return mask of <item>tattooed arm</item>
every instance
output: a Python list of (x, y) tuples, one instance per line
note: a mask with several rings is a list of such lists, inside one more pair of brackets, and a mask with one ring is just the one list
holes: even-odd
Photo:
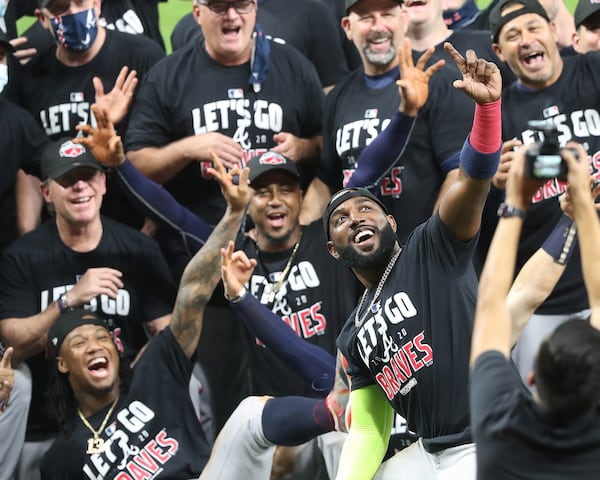
[[(195, 350), (201, 334), (205, 307), (220, 279), (221, 263), (221, 257), (220, 248), (226, 246), (229, 240), (234, 240), (241, 224), (245, 209), (250, 197), (250, 190), (248, 184), (248, 177), (249, 169), (245, 169), (241, 172), (236, 168), (226, 172), (221, 160), (213, 154), (212, 158), (215, 167), (207, 170), (219, 181), (222, 192), (227, 201), (228, 206), (224, 215), (212, 232), (205, 244), (188, 263), (182, 277), (170, 325), (171, 330), (187, 356), (191, 357)], [(233, 181), (234, 175), (239, 175), (239, 185), (235, 185)]]

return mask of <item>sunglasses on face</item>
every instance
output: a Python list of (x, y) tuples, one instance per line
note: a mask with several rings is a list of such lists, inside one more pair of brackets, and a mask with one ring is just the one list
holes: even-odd
[(100, 172), (94, 168), (86, 167), (83, 167), (74, 169), (59, 177), (53, 180), (65, 189), (74, 185), (79, 181), (89, 182)]
[(204, 0), (198, 3), (202, 5), (206, 6), (213, 14), (221, 16), (226, 14), (229, 9), (232, 8), (239, 14), (246, 14), (250, 12), (254, 4), (254, 0), (238, 0), (230, 2), (224, 1), (215, 1), (211, 2)]

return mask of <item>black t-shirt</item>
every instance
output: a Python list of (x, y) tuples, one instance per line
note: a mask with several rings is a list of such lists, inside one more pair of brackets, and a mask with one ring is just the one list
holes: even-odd
[[(268, 75), (259, 92), (255, 93), (249, 88), (250, 62), (237, 66), (225, 66), (216, 62), (207, 54), (203, 44), (194, 43), (173, 53), (153, 67), (144, 80), (133, 108), (131, 120), (127, 133), (126, 150), (137, 150), (146, 147), (160, 147), (189, 136), (212, 132), (219, 132), (237, 141), (244, 150), (243, 164), (253, 156), (274, 147), (273, 135), (279, 132), (289, 132), (300, 137), (307, 138), (320, 134), (323, 93), (312, 64), (293, 48), (271, 42)], [(205, 170), (213, 163), (209, 161), (195, 162), (189, 164), (172, 180), (164, 185), (178, 201), (211, 224), (216, 224), (224, 213), (226, 204), (218, 184)]]
[[(166, 480), (184, 480), (198, 477), (208, 460), (211, 447), (198, 421), (188, 393), (188, 386), (193, 364), (185, 355), (168, 326), (163, 332), (153, 339), (133, 370), (129, 388), (122, 394), (107, 426), (101, 435), (105, 442), (105, 453), (86, 456), (87, 440), (93, 436), (77, 416), (75, 430), (69, 434), (61, 434), (46, 453), (41, 465), (42, 479), (55, 480), (158, 478)], [(94, 428), (98, 429), (110, 407), (108, 406), (87, 419)]]
[(348, 361), (352, 390), (375, 384), (379, 386), (396, 412), (406, 418), (409, 429), (424, 438), (424, 446), (429, 451), (438, 451), (449, 446), (470, 442), (468, 394), (469, 354), (476, 298), (477, 280), (470, 260), (477, 240), (464, 243), (455, 240), (436, 214), (411, 234), (381, 292), (380, 301), (371, 305), (376, 287), (371, 288), (359, 313), (360, 327), (356, 326), (354, 312), (347, 321), (338, 339), (338, 346)]
[[(89, 268), (108, 267), (122, 271), (124, 287), (120, 289), (116, 299), (101, 295), (93, 299), (86, 307), (106, 318), (115, 343), (127, 362), (131, 361), (148, 339), (143, 323), (170, 314), (176, 293), (168, 267), (155, 242), (141, 233), (104, 217), (102, 240), (93, 251), (82, 253), (76, 252), (67, 247), (59, 238), (55, 220), (51, 219), (32, 232), (22, 237), (4, 250), (0, 265), (0, 318), (25, 318), (43, 311), (74, 285)], [(55, 431), (55, 426), (51, 427), (43, 405), (51, 363), (41, 353), (26, 360), (32, 371), (33, 390), (27, 434)]]
[(49, 141), (44, 133), (29, 112), (0, 96), (0, 152), (0, 250), (17, 237), (15, 195), (14, 188), (15, 176), (20, 167), (28, 173), (40, 177), (40, 160), (39, 155), (42, 149)]
[[(142, 80), (148, 69), (165, 55), (156, 44), (143, 36), (133, 36), (107, 29), (105, 41), (97, 55), (86, 64), (74, 67), (65, 65), (56, 58), (55, 48), (49, 48), (26, 65), (19, 85), (13, 85), (9, 91), (10, 97), (32, 113), (51, 139), (56, 140), (64, 136), (75, 137), (78, 133), (75, 128), (77, 124), (94, 124), (90, 107), (95, 101), (95, 92), (92, 80), (95, 75), (101, 79), (106, 93), (110, 92), (122, 67), (126, 66), (137, 71), (138, 78)], [(126, 119), (117, 126), (121, 132), (125, 131)]]
[[(569, 141), (576, 141), (585, 145), (591, 160), (591, 170), (594, 175), (600, 174), (600, 52), (563, 58), (564, 66), (561, 76), (554, 84), (541, 90), (530, 90), (517, 83), (504, 90), (502, 112), (503, 140), (517, 138), (526, 145), (541, 140), (541, 134), (530, 129), (527, 124), (528, 120), (552, 119), (559, 131), (559, 142), (562, 147)], [(545, 184), (534, 196), (525, 220), (518, 250), (517, 271), (543, 243), (553, 229), (562, 214), (557, 196), (565, 191), (567, 185), (554, 179)], [(542, 314), (563, 314), (577, 312), (589, 307), (582, 277), (578, 245), (552, 293), (536, 312)], [(501, 198), (489, 199), (482, 234), (482, 249), (481, 256), (485, 254), (497, 222), (496, 211)]]
[[(349, 268), (334, 259), (327, 250), (325, 234), (321, 222), (317, 221), (304, 227), (299, 247), (291, 262), (288, 275), (277, 291), (273, 302), (269, 297), (287, 264), (293, 249), (277, 253), (257, 252), (256, 242), (247, 237), (242, 238), (238, 244), (246, 253), (248, 257), (257, 259), (257, 265), (249, 281), (249, 292), (281, 318), (303, 339), (322, 348), (336, 356), (336, 339), (344, 322), (356, 304), (361, 288), (359, 282)], [(260, 395), (268, 394), (276, 396), (291, 395), (314, 396), (315, 392), (275, 354), (261, 344), (248, 332), (252, 362), (253, 393)]]
[[(402, 156), (381, 183), (378, 195), (398, 221), (398, 236), (403, 242), (416, 226), (430, 217), (442, 183), (448, 171), (458, 167), (458, 154), (470, 130), (474, 111), (474, 102), (462, 92), (453, 88), (452, 81), (458, 77), (453, 69), (445, 66), (431, 78), (429, 98), (419, 113), (408, 144)], [(333, 89), (326, 97), (323, 130), (322, 164), (318, 176), (326, 184), (336, 190), (345, 185), (358, 165), (361, 152), (388, 124), (393, 114), (398, 111), (400, 99), (397, 86), (394, 81), (382, 88), (376, 89), (367, 87), (361, 67)]]
[[(257, 21), (261, 26), (267, 38), (279, 43), (291, 45), (303, 54), (314, 66), (323, 86), (333, 85), (342, 79), (349, 72), (342, 48), (338, 31), (338, 26), (330, 10), (320, 0), (298, 0), (291, 2), (287, 0), (259, 0), (257, 11)], [(175, 27), (171, 36), (172, 45), (174, 50), (183, 47), (191, 41), (196, 41), (203, 38), (202, 31), (190, 13), (182, 18)]]
[(21, 168), (30, 174), (41, 177), (39, 152), (49, 141), (30, 113), (19, 106), (5, 99), (0, 96), (0, 129), (2, 133), (0, 137), (1, 170), (0, 177), (0, 195), (14, 182), (17, 170)]
[(479, 356), (472, 369), (470, 382), (471, 422), (474, 440), (477, 446), (477, 461), (478, 479), (510, 480), (597, 480), (600, 472), (600, 408), (579, 417), (566, 425), (557, 425), (539, 407), (525, 387), (507, 359), (499, 351), (489, 351)]

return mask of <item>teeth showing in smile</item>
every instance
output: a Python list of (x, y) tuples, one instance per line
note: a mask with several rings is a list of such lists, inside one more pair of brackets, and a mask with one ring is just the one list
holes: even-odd
[(89, 363), (88, 368), (91, 370), (95, 370), (105, 368), (107, 368), (108, 364), (107, 359), (103, 357), (101, 357), (93, 360)]
[(372, 230), (362, 230), (356, 234), (354, 238), (354, 242), (356, 243), (360, 243), (372, 237), (373, 237), (374, 233)]
[(87, 202), (92, 198), (88, 196), (89, 197), (83, 197), (73, 200), (73, 203), (83, 203)]

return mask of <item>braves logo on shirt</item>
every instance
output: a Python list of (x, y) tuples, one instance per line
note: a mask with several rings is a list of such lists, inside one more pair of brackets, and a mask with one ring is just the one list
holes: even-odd
[(111, 478), (118, 480), (130, 480), (144, 478), (156, 478), (164, 469), (164, 465), (179, 451), (179, 442), (168, 434), (167, 429), (163, 428), (153, 433), (149, 424), (155, 417), (155, 412), (141, 401), (133, 401), (118, 412), (116, 421), (111, 424), (103, 433), (108, 436), (101, 453), (92, 454), (83, 467), (83, 472), (88, 479)]
[(417, 315), (417, 310), (409, 295), (405, 292), (398, 292), (381, 302), (379, 307), (368, 310), (373, 315), (367, 316), (357, 333), (357, 343), (360, 356), (365, 365), (372, 371), (376, 381), (386, 395), (390, 401), (398, 394), (407, 395), (413, 387), (417, 385), (416, 372), (433, 364), (433, 348), (425, 341), (425, 332), (410, 333), (408, 328), (402, 327), (402, 322), (409, 320)]

